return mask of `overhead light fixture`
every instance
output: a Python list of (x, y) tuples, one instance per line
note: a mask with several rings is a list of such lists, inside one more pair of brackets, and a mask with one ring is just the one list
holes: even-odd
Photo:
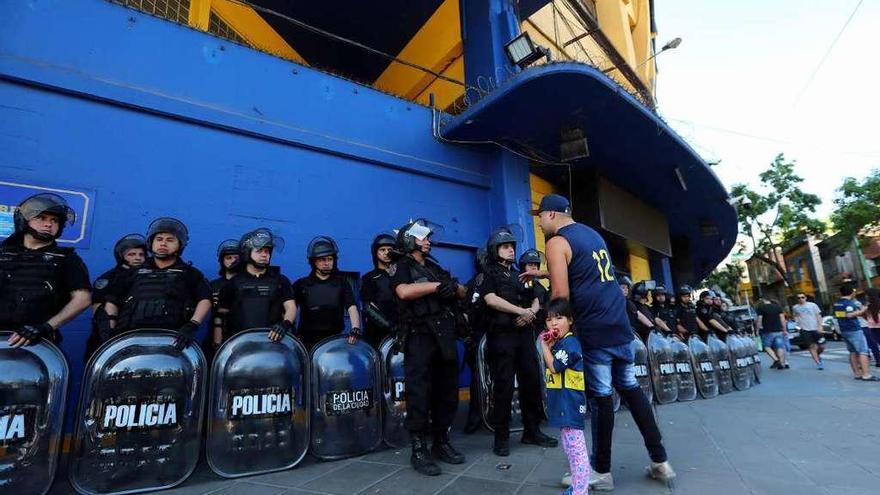
[(550, 61), (551, 55), (549, 49), (535, 44), (531, 39), (528, 32), (524, 32), (505, 45), (505, 50), (510, 61), (519, 68), (524, 69), (538, 60), (545, 57)]
[(560, 133), (560, 158), (562, 162), (568, 162), (583, 158), (589, 157), (589, 150), (587, 140), (582, 129), (577, 128), (571, 129), (563, 129)]

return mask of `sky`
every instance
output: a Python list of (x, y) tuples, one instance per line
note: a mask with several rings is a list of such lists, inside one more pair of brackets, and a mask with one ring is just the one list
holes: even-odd
[(669, 40), (681, 36), (683, 44), (658, 56), (657, 96), (659, 113), (709, 162), (721, 160), (713, 169), (728, 188), (737, 182), (759, 186), (759, 175), (780, 151), (797, 162), (796, 172), (805, 179), (801, 189), (819, 195), (823, 201), (818, 217), (827, 218), (833, 210), (833, 198), (844, 177), (862, 178), (880, 165), (880, 39), (880, 0), (864, 0), (812, 81), (811, 76), (860, 0), (656, 0), (657, 49)]

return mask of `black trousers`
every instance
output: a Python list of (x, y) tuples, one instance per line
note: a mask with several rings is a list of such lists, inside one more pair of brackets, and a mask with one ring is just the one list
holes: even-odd
[(527, 432), (536, 430), (543, 415), (543, 411), (537, 352), (531, 326), (500, 329), (494, 329), (487, 336), (487, 356), (493, 382), (493, 390), (494, 408), (492, 422), (497, 435), (505, 436), (509, 434), (515, 377), (518, 382), (518, 389), (524, 427)]
[(406, 404), (407, 414), (404, 426), (412, 433), (429, 433), (429, 427), (434, 434), (446, 432), (452, 425), (458, 404), (458, 367), (456, 349), (456, 342), (454, 336), (438, 337), (430, 333), (420, 332), (410, 334), (407, 339), (404, 357), (404, 365), (407, 400)]

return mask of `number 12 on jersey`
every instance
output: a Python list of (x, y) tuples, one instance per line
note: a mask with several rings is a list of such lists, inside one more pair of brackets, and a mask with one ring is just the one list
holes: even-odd
[(600, 275), (600, 282), (606, 282), (613, 281), (613, 277), (611, 271), (611, 261), (607, 250), (603, 249), (597, 252), (593, 250), (592, 257), (596, 261), (598, 270)]

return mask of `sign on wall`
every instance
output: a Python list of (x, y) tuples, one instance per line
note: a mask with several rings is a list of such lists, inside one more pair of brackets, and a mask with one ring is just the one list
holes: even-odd
[(23, 200), (32, 195), (44, 192), (54, 193), (64, 198), (76, 213), (76, 220), (74, 224), (66, 227), (61, 238), (58, 240), (58, 244), (80, 248), (88, 248), (90, 241), (90, 227), (95, 195), (94, 191), (83, 189), (62, 189), (33, 184), (29, 184), (0, 181), (0, 240), (9, 237), (14, 231), (14, 213), (16, 208)]

